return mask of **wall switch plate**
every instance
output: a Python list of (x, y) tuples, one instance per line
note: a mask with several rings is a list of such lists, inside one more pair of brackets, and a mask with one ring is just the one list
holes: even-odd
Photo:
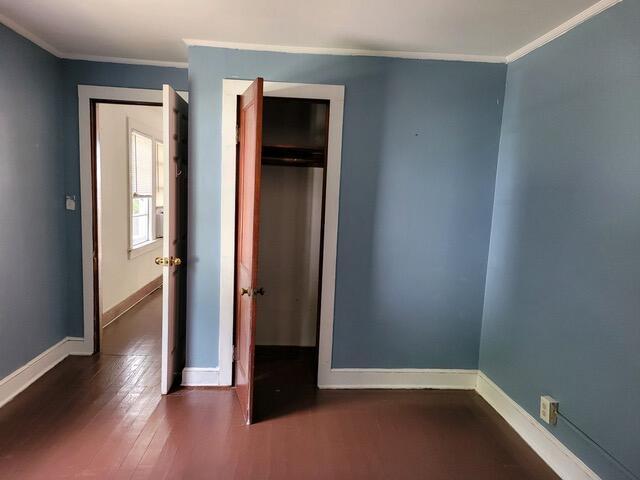
[(65, 206), (66, 210), (75, 211), (76, 209), (76, 199), (75, 195), (66, 195), (65, 200)]
[(556, 425), (557, 421), (557, 415), (559, 403), (553, 398), (547, 395), (545, 396), (541, 396), (540, 401), (540, 418), (548, 424)]

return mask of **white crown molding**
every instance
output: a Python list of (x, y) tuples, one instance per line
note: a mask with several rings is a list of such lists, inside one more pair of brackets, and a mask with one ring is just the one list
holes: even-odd
[(50, 44), (28, 30), (9, 18), (4, 15), (0, 14), (0, 22), (10, 29), (27, 39), (39, 46), (56, 57), (61, 58), (62, 54), (60, 51)]
[[(357, 49), (317, 47), (309, 47), (218, 41), (186, 38), (182, 41), (188, 46), (199, 46), (243, 50), (326, 55), (387, 57), (410, 59), (472, 62), (487, 63), (511, 63), (554, 40), (581, 24), (624, 0), (601, 0), (562, 24), (515, 51), (505, 57), (501, 56), (428, 52)], [(100, 62), (180, 68), (188, 68), (188, 62), (167, 61), (90, 55), (63, 52), (4, 15), (0, 14), (0, 22), (55, 56), (60, 58)]]
[(188, 46), (199, 46), (240, 50), (261, 51), (284, 53), (350, 56), (363, 56), (386, 57), (410, 59), (474, 62), (485, 63), (505, 63), (505, 58), (501, 56), (457, 54), (425, 52), (372, 50), (339, 48), (315, 47), (310, 47), (234, 42), (216, 41), (186, 38), (182, 40)]
[(563, 35), (579, 25), (603, 12), (613, 6), (621, 2), (623, 0), (601, 0), (547, 33), (510, 54), (506, 58), (506, 63), (511, 63), (541, 47)]
[(180, 68), (184, 69), (188, 68), (188, 62), (180, 62), (168, 61), (152, 60), (128, 58), (118, 57), (100, 56), (66, 53), (62, 53), (59, 57), (65, 59), (87, 61), (109, 63), (129, 64), (134, 65), (154, 66), (163, 67)]
[(582, 480), (600, 480), (599, 476), (594, 472), (539, 422), (512, 399), (486, 375), (481, 370), (478, 374), (476, 391), (484, 398), (493, 409), (497, 411), (520, 436), (535, 452), (548, 465), (563, 479)]
[(182, 62), (154, 60), (104, 56), (87, 55), (63, 52), (4, 15), (0, 14), (0, 22), (13, 31), (34, 43), (56, 57), (63, 59), (91, 61), (96, 62), (127, 64), (179, 68), (188, 69), (188, 62)]

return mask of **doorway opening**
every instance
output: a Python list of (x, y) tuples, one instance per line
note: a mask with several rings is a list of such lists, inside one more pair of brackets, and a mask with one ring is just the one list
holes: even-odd
[(162, 104), (117, 103), (94, 101), (95, 123), (96, 193), (99, 301), (96, 316), (98, 320), (97, 339), (99, 351), (112, 355), (144, 355), (152, 357), (158, 364), (161, 354), (162, 308), (162, 268), (154, 263), (155, 258), (162, 255), (164, 184), (162, 174), (164, 159), (162, 123), (163, 117)]
[(255, 390), (255, 421), (272, 417), (299, 408), (311, 398), (317, 383), (318, 340), (321, 286), (325, 171), (327, 153), (329, 110), (329, 101), (297, 98), (264, 97), (260, 218), (258, 285), (265, 287), (265, 294), (258, 299), (256, 327)]
[[(162, 90), (149, 90), (79, 85), (78, 90), (81, 201), (84, 333), (83, 353), (90, 354), (99, 352), (119, 354), (152, 354), (159, 357), (160, 391), (163, 395), (179, 384), (185, 361), (186, 275), (188, 146), (188, 94), (164, 85)], [(106, 245), (116, 237), (117, 254), (131, 260), (141, 258), (144, 266), (151, 265), (150, 281), (146, 283), (140, 272), (128, 271)], [(127, 115), (110, 124), (106, 114), (118, 107), (129, 109)], [(115, 153), (108, 148), (113, 146), (108, 139), (109, 125), (120, 132), (115, 136), (122, 141)], [(156, 112), (154, 120), (138, 118), (139, 109), (133, 114), (133, 107), (153, 108)], [(123, 286), (141, 277), (142, 287), (130, 294)], [(130, 335), (144, 331), (147, 323), (154, 325), (147, 337), (131, 339)], [(132, 325), (124, 319), (138, 316), (138, 327), (126, 332)], [(67, 209), (75, 210), (75, 198), (68, 196)], [(158, 342), (157, 313), (158, 308), (161, 312), (160, 338)], [(108, 205), (102, 193), (116, 191)], [(113, 234), (124, 225), (126, 232), (123, 236)], [(121, 332), (109, 335), (111, 325)], [(119, 165), (113, 170), (102, 170), (112, 164)], [(117, 298), (124, 293), (129, 295), (123, 300)], [(162, 121), (157, 123), (157, 110)], [(118, 226), (109, 222), (115, 219)]]
[(238, 111), (237, 203), (236, 250), (236, 348), (239, 354), (236, 367), (236, 388), (249, 423), (270, 418), (301, 407), (312, 399), (317, 386), (324, 213), (330, 101), (326, 100), (277, 96), (261, 98), (261, 78), (254, 84), (249, 103), (241, 96)]

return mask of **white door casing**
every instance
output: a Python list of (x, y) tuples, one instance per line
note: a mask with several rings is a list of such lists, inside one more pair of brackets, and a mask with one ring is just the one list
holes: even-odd
[[(331, 367), (337, 245), (338, 217), (344, 99), (344, 86), (334, 85), (290, 83), (264, 81), (264, 96), (319, 99), (329, 100), (329, 132), (327, 156), (322, 274), (322, 293), (320, 303), (320, 321), (318, 379), (318, 386), (331, 384)], [(222, 99), (221, 223), (219, 339), (219, 385), (231, 385), (233, 368), (234, 304), (235, 231), (236, 173), (236, 138), (237, 96), (243, 93), (252, 82), (248, 80), (224, 79)]]

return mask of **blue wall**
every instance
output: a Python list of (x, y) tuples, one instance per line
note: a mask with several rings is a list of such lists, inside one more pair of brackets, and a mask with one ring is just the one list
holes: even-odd
[[(276, 54), (200, 48), (190, 49), (191, 70), (192, 146), (190, 226), (188, 363), (197, 366), (218, 365), (219, 186), (220, 118), (221, 80), (226, 77), (252, 78), (261, 74), (269, 80), (344, 84), (346, 91), (334, 357), (335, 366), (476, 368), (477, 364), (489, 229), (506, 67), (501, 65), (415, 61), (377, 58)], [(47, 177), (49, 194), (56, 199), (44, 203), (58, 215), (55, 222), (38, 223), (39, 217), (32, 217), (32, 223), (57, 233), (61, 244), (48, 244), (57, 286), (48, 290), (58, 306), (56, 322), (60, 339), (63, 335), (82, 336), (81, 211), (67, 212), (63, 208), (64, 193), (79, 195), (77, 88), (79, 84), (159, 89), (166, 82), (178, 89), (189, 89), (186, 70), (56, 59), (8, 30), (2, 33), (37, 57), (31, 82), (42, 81), (50, 103), (58, 106), (37, 117), (48, 128), (57, 169)], [(7, 362), (8, 372), (55, 342), (44, 339), (14, 362)], [(30, 82), (13, 81), (16, 88), (25, 84), (25, 91), (37, 90)], [(13, 332), (3, 337), (15, 346)], [(6, 289), (7, 294), (21, 298), (15, 290)], [(13, 241), (2, 241), (13, 249)]]
[(346, 85), (344, 120), (333, 365), (337, 367), (392, 367), (477, 368), (487, 254), (506, 66), (500, 65), (376, 58), (269, 53), (194, 47), (189, 49), (191, 132), (188, 330), (188, 365), (206, 367), (218, 365), (218, 339), (221, 92), (223, 78), (254, 78), (262, 75), (266, 80)]
[(6, 259), (0, 272), (0, 378), (13, 371), (66, 336), (83, 336), (82, 297), (81, 232), (80, 209), (70, 213), (64, 209), (64, 194), (69, 193), (79, 197), (79, 165), (77, 88), (78, 84), (161, 89), (163, 83), (168, 83), (181, 90), (188, 90), (187, 69), (66, 60), (60, 60), (4, 26), (0, 24), (0, 103), (3, 114), (0, 126), (0, 157), (3, 169), (0, 187), (0, 258)]
[[(117, 87), (161, 89), (164, 83), (172, 85), (175, 89), (188, 90), (188, 82), (187, 69), (122, 64), (69, 60), (60, 60), (63, 75), (62, 92), (64, 100), (63, 119), (64, 135), (65, 191), (80, 197), (80, 179), (78, 127), (78, 85), (95, 85)], [(68, 306), (68, 333), (73, 336), (83, 336), (83, 326), (81, 242), (81, 223), (80, 208), (73, 212), (66, 212), (67, 244), (67, 278), (66, 299)]]
[[(635, 410), (640, 403), (640, 215), (640, 0), (628, 0), (508, 67), (505, 112), (501, 112), (506, 68), (500, 65), (249, 52), (191, 47), (189, 81), (186, 70), (65, 60), (59, 60), (0, 25), (0, 103), (3, 113), (0, 126), (0, 157), (4, 170), (0, 178), (0, 258), (6, 259), (0, 272), (0, 379), (65, 336), (82, 334), (80, 211), (64, 212), (64, 192), (79, 195), (77, 84), (156, 88), (167, 82), (179, 89), (191, 88), (191, 138), (188, 363), (193, 366), (217, 366), (218, 333), (220, 165), (220, 111), (222, 78), (264, 76), (267, 80), (343, 84), (346, 90), (333, 364), (337, 367), (411, 367), (476, 368), (479, 348), (480, 368), (536, 418), (539, 396), (547, 392), (560, 400), (561, 411), (640, 477), (640, 418)], [(624, 473), (562, 420), (551, 431), (605, 478), (626, 478)], [(493, 199), (499, 137), (500, 149)], [(489, 231), (491, 244), (486, 268)]]
[(64, 207), (64, 165), (61, 155), (60, 143), (62, 131), (59, 127), (58, 116), (62, 102), (58, 93), (61, 86), (61, 73), (59, 60), (0, 24), (0, 167), (0, 328), (0, 379), (62, 339), (67, 335), (65, 319), (65, 266), (64, 262), (65, 240)]
[[(480, 368), (537, 419), (539, 395), (548, 393), (557, 398), (565, 415), (640, 476), (640, 232), (640, 28), (640, 1), (628, 0), (509, 66), (496, 186), (481, 347)], [(627, 478), (562, 420), (550, 430), (604, 478)]]

